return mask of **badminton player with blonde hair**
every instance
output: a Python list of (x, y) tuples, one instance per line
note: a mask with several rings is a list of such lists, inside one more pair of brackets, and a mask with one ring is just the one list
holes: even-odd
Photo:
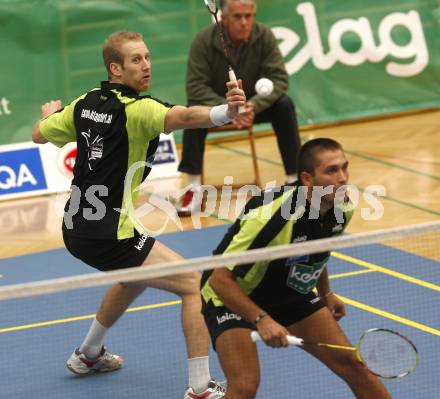
[[(129, 212), (119, 212), (127, 203), (124, 191), (129, 193), (133, 204), (136, 200), (136, 189), (148, 174), (151, 166), (148, 162), (156, 150), (160, 132), (169, 133), (176, 129), (217, 126), (231, 121), (245, 102), (244, 92), (237, 87), (237, 81), (225, 84), (226, 104), (212, 107), (193, 107), (173, 106), (152, 97), (139, 95), (148, 89), (152, 74), (150, 54), (141, 34), (128, 32), (116, 32), (109, 36), (103, 47), (103, 58), (110, 79), (62, 108), (61, 101), (50, 101), (42, 106), (41, 119), (36, 123), (32, 133), (33, 142), (42, 144), (48, 141), (60, 147), (70, 142), (77, 142), (78, 153), (74, 169), (71, 198), (66, 205), (62, 230), (65, 244), (71, 254), (94, 268), (103, 271), (128, 267), (143, 266), (182, 259), (179, 255), (151, 236), (137, 224)], [(80, 375), (118, 370), (123, 364), (122, 357), (112, 353), (103, 344), (107, 332), (135, 299), (148, 286), (166, 290), (182, 297), (182, 324), (188, 353), (189, 383), (185, 398), (217, 399), (224, 395), (224, 389), (210, 377), (208, 359), (209, 336), (200, 312), (201, 304), (198, 292), (200, 277), (198, 273), (188, 273), (148, 281), (116, 284), (107, 291), (89, 331), (81, 345), (73, 352), (66, 365), (73, 372)], [(125, 177), (131, 166), (142, 161), (144, 166), (136, 173), (131, 185), (124, 190)], [(104, 212), (88, 202), (90, 195), (105, 205)]]

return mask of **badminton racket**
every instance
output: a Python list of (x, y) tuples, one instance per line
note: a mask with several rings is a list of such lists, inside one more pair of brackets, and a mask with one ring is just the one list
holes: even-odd
[[(403, 377), (414, 371), (417, 367), (419, 359), (417, 348), (408, 338), (392, 330), (379, 328), (374, 328), (366, 331), (361, 335), (355, 346), (344, 346), (325, 343), (314, 343), (306, 342), (302, 339), (295, 336), (287, 336), (289, 345), (300, 346), (313, 346), (326, 347), (335, 350), (347, 350), (355, 352), (357, 359), (365, 365), (371, 373), (382, 378), (390, 379)], [(252, 331), (251, 338), (254, 342), (263, 340), (257, 331)]]
[[(228, 63), (228, 68), (229, 80), (233, 82), (238, 82), (234, 71), (232, 67), (232, 64), (224, 37), (222, 25), (219, 23), (218, 16), (218, 12), (219, 8), (216, 0), (203, 0), (209, 12), (214, 18), (216, 25), (217, 31), (222, 47), (225, 57)], [(245, 108), (241, 105), (238, 110), (238, 114), (245, 112)]]

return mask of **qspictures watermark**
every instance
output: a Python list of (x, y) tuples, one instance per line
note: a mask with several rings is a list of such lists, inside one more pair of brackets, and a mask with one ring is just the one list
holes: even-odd
[[(342, 224), (344, 212), (359, 208), (362, 219), (371, 221), (381, 219), (384, 214), (384, 207), (379, 198), (386, 195), (386, 188), (381, 185), (370, 185), (361, 191), (354, 185), (346, 185), (335, 188), (335, 186), (313, 186), (310, 194), (307, 186), (298, 186), (295, 205), (292, 203), (293, 195), (293, 190), (285, 190), (281, 204), (281, 216), (286, 219), (300, 219), (305, 215), (307, 197), (310, 202), (310, 211), (306, 217), (317, 220), (323, 201), (333, 197), (333, 210), (337, 222)], [(244, 185), (235, 192), (235, 202), (232, 188), (233, 176), (226, 176), (224, 180), (224, 185), (218, 189), (214, 186), (206, 185), (201, 186), (195, 193), (199, 209), (194, 209), (190, 217), (194, 228), (202, 228), (202, 219), (214, 215), (218, 218), (231, 220), (256, 217), (252, 211), (246, 214), (242, 211), (250, 196), (262, 196), (262, 205), (259, 209), (258, 218), (267, 220), (273, 215), (275, 203), (273, 198), (283, 189), (270, 181), (263, 190), (254, 185)], [(184, 187), (174, 194), (174, 199), (169, 195), (164, 196), (154, 191), (150, 193), (148, 200), (136, 208), (133, 202), (132, 192), (139, 190), (139, 187), (133, 188), (133, 180), (138, 169), (149, 165), (141, 161), (136, 163), (128, 170), (124, 184), (124, 209), (113, 208), (112, 211), (127, 215), (133, 224), (153, 236), (163, 233), (169, 224), (173, 223), (179, 230), (183, 230), (183, 224), (177, 213), (175, 201), (186, 193), (190, 186)], [(96, 221), (104, 218), (107, 211), (106, 204), (101, 198), (109, 196), (109, 189), (103, 185), (91, 185), (83, 194), (78, 187), (73, 185), (71, 193), (70, 203), (63, 216), (65, 225), (68, 229), (73, 229), (73, 217), (81, 211), (83, 219)], [(146, 228), (140, 219), (158, 211), (162, 212), (165, 216), (162, 225), (155, 229)], [(81, 199), (91, 206), (80, 208)], [(361, 197), (367, 206), (360, 207)], [(202, 202), (205, 206), (202, 210)]]

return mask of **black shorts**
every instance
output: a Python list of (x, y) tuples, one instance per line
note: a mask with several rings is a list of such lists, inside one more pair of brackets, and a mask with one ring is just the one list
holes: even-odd
[[(287, 327), (306, 318), (320, 309), (325, 306), (322, 300), (313, 291), (311, 293), (295, 297), (291, 302), (275, 306), (261, 306), (272, 318), (283, 326)], [(247, 321), (226, 307), (213, 307), (206, 310), (204, 314), (205, 321), (208, 328), (211, 339), (214, 349), (217, 338), (225, 331), (235, 328), (246, 328), (252, 330), (256, 330), (255, 325)]]
[(63, 231), (63, 237), (66, 248), (73, 256), (81, 260), (87, 264), (101, 271), (106, 271), (124, 268), (134, 267), (142, 265), (154, 245), (155, 239), (145, 234), (140, 235), (135, 229), (135, 235), (131, 238), (119, 240), (92, 239), (72, 236)]

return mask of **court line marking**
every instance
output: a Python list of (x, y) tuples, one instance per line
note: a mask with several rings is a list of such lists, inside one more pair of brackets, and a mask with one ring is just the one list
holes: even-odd
[[(361, 152), (350, 150), (345, 149), (344, 152), (352, 156), (360, 158), (369, 161), (393, 168), (408, 172), (419, 176), (423, 176), (435, 180), (440, 180), (440, 176), (435, 175), (420, 171), (414, 168), (403, 166), (397, 163), (384, 160), (375, 156), (366, 154)], [(221, 144), (217, 143), (211, 143), (209, 144), (225, 150), (229, 150), (230, 148)], [(279, 163), (275, 161), (269, 160), (265, 158), (259, 158), (261, 161), (270, 163), (274, 165), (279, 165)], [(232, 149), (242, 155), (250, 155), (250, 154), (242, 150)]]
[[(340, 253), (341, 252), (331, 251), (331, 256), (348, 262), (354, 264), (364, 267), (370, 270), (380, 272), (394, 277), (399, 279), (404, 280), (417, 285), (440, 292), (440, 286), (399, 272), (397, 272), (379, 265), (369, 262), (347, 255)], [(214, 213), (210, 216), (214, 216), (218, 219), (220, 218)], [(227, 219), (219, 219), (222, 220), (229, 220)], [(230, 220), (231, 224), (234, 221)]]
[[(418, 285), (440, 292), (440, 286), (412, 277), (360, 259), (334, 251), (330, 254), (336, 258), (344, 260), (351, 263), (365, 267), (367, 270), (354, 271), (330, 275), (329, 278), (333, 279), (346, 277), (374, 272), (380, 272), (412, 283)], [(345, 303), (371, 313), (379, 315), (412, 327), (435, 335), (440, 336), (440, 330), (435, 329), (402, 317), (362, 303), (338, 294), (338, 295)], [(10, 332), (71, 322), (94, 318), (95, 314), (86, 315), (30, 324), (0, 329), (0, 333)], [(127, 309), (127, 313), (164, 307), (180, 304), (181, 300), (177, 300), (131, 308)]]
[(348, 277), (356, 275), (365, 274), (369, 273), (376, 272), (375, 270), (368, 269), (366, 270), (361, 270), (349, 272), (340, 273), (331, 275), (329, 275), (330, 280), (331, 279), (335, 279), (339, 278)]
[[(337, 294), (338, 297), (344, 302), (352, 306), (360, 309), (398, 322), (434, 335), (440, 336), (440, 330), (422, 324), (397, 315), (365, 304), (347, 297)], [(0, 329), (0, 333), (3, 333), (28, 329), (67, 323), (95, 318), (95, 314), (91, 314), (80, 316), (67, 318), (18, 326)], [(181, 300), (176, 300), (174, 301), (170, 301), (148, 305), (130, 308), (126, 312), (128, 313), (166, 307), (181, 304)], [(341, 278), (345, 277), (376, 272), (376, 270), (368, 269), (370, 270), (365, 270), (342, 273), (328, 276), (331, 279)]]
[[(28, 329), (48, 326), (90, 319), (94, 318), (95, 314), (86, 315), (66, 318), (43, 322), (32, 323), (30, 324), (0, 329), (0, 333), (3, 333)], [(130, 308), (126, 310), (126, 313), (141, 311), (170, 306), (179, 304), (181, 303), (180, 299), (175, 301), (171, 301), (148, 305)], [(330, 276), (330, 278), (339, 278), (368, 273), (375, 271), (373, 270), (362, 270), (360, 271), (356, 271), (338, 274)]]
[[(48, 326), (79, 321), (89, 319), (93, 319), (95, 316), (95, 314), (86, 315), (66, 318), (48, 321), (44, 322), (40, 322), (12, 327), (4, 328), (0, 329), (0, 333), (3, 333), (28, 329)], [(175, 301), (170, 301), (164, 302), (148, 305), (130, 308), (126, 310), (126, 313), (134, 312), (159, 308), (176, 305), (181, 303), (180, 299)]]
[(424, 325), (394, 314), (382, 310), (362, 303), (338, 294), (336, 294), (343, 302), (360, 309), (401, 323), (434, 335), (440, 336), (440, 330)]
[(332, 256), (339, 259), (364, 267), (368, 269), (383, 273), (405, 281), (439, 292), (440, 292), (440, 286), (402, 273), (398, 272), (392, 270), (357, 258), (337, 252), (332, 252)]
[(347, 150), (345, 152), (350, 155), (366, 160), (373, 162), (393, 168), (405, 171), (413, 174), (430, 178), (434, 180), (440, 180), (440, 176), (438, 176), (416, 170), (409, 167), (404, 166), (388, 161), (372, 156), (360, 152)]
[[(398, 322), (431, 334), (438, 336), (440, 336), (440, 330), (422, 324), (397, 315), (368, 305), (344, 296), (337, 294), (338, 297), (344, 302), (352, 306), (360, 309)], [(80, 316), (67, 318), (43, 322), (0, 329), (0, 333), (3, 333), (22, 330), (62, 324), (94, 318), (96, 314), (91, 314)], [(127, 313), (135, 312), (178, 305), (182, 303), (179, 299), (174, 301), (171, 301), (136, 307), (127, 309)], [(359, 274), (373, 272), (371, 271), (363, 271), (359, 272), (343, 273), (331, 276), (330, 279), (343, 277), (347, 274)]]
[[(396, 198), (385, 195), (380, 198), (387, 200), (409, 208), (414, 209), (431, 214), (438, 216), (440, 216), (440, 212), (424, 207), (422, 207), (412, 203), (400, 200)], [(211, 144), (212, 146), (234, 153), (248, 157), (251, 157), (251, 154), (244, 151), (233, 148), (230, 148), (221, 144)], [(263, 162), (281, 167), (283, 165), (279, 162), (260, 157), (257, 157), (258, 161)], [(356, 185), (360, 192), (366, 191), (358, 185)]]

